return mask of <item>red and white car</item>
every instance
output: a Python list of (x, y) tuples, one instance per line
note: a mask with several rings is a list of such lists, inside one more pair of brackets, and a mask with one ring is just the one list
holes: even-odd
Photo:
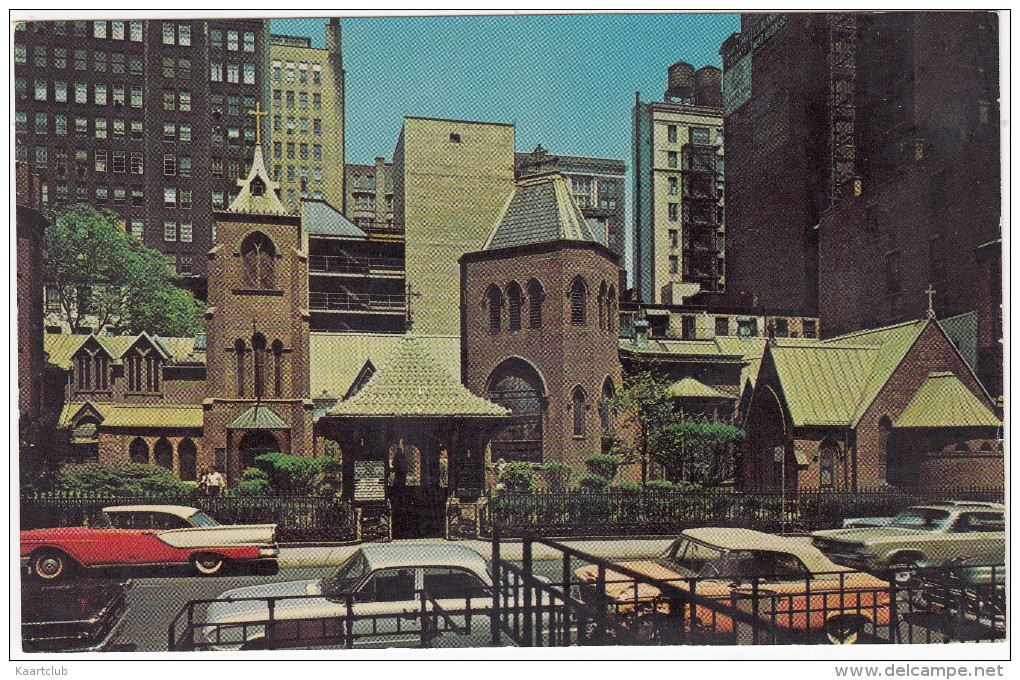
[(274, 567), (280, 551), (275, 539), (276, 525), (222, 525), (201, 510), (192, 507), (168, 505), (107, 506), (90, 527), (61, 527), (21, 531), (21, 564), (39, 579), (58, 580), (77, 568), (191, 565), (198, 574), (211, 575), (221, 571), (227, 562)]

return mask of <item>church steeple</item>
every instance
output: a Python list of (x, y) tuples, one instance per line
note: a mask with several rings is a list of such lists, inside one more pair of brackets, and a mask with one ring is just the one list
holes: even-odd
[(238, 195), (229, 206), (228, 212), (255, 214), (285, 215), (290, 213), (281, 201), (278, 194), (279, 184), (271, 179), (265, 166), (261, 146), (256, 145), (254, 156), (247, 178), (237, 180), (237, 184), (241, 188)]

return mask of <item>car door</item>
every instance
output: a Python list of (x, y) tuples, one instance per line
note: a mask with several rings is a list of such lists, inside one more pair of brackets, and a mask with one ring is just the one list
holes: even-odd
[(930, 556), (939, 559), (948, 559), (993, 553), (1004, 557), (1004, 513), (989, 511), (962, 512), (947, 530), (945, 542), (934, 550), (937, 554)]
[(447, 633), (441, 646), (485, 646), (491, 637), (490, 623), (486, 613), (492, 608), (492, 591), (477, 575), (468, 570), (454, 567), (425, 567), (423, 571), (423, 591), (432, 601), (427, 605), (430, 611), (434, 610), (433, 603), (442, 611), (433, 619), (438, 632)]
[(420, 588), (420, 569), (408, 567), (378, 569), (355, 591), (352, 611), (354, 618), (352, 625), (356, 646), (384, 646), (418, 641), (420, 632), (420, 601), (418, 595)]

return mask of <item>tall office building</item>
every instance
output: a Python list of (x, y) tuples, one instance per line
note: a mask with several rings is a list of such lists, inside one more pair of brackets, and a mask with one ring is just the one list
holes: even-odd
[(723, 141), (720, 78), (720, 69), (708, 65), (697, 70), (681, 60), (668, 69), (669, 85), (662, 102), (642, 103), (638, 92), (633, 113), (634, 135), (634, 235), (632, 267), (641, 302), (675, 304), (701, 292), (718, 292), (725, 288), (724, 242)]
[(386, 163), (384, 158), (376, 156), (374, 165), (349, 164), (344, 166), (346, 204), (345, 215), (366, 233), (375, 233), (378, 237), (389, 236), (402, 238), (402, 234), (396, 231), (393, 212), (393, 168), (391, 163)]
[(730, 301), (774, 314), (791, 309), (819, 316), (827, 336), (921, 317), (928, 313), (930, 288), (933, 313), (945, 323), (990, 391), (1001, 395), (1001, 261), (998, 54), (997, 16), (987, 12), (899, 12), (893, 13), (775, 14), (743, 15), (740, 31), (722, 45), (727, 152), (728, 246), (727, 296)]
[[(397, 229), (403, 229), (406, 238), (405, 255), (406, 284), (410, 287), (413, 326), (415, 333), (431, 335), (460, 333), (460, 302), (456, 293), (460, 278), (458, 259), (465, 253), (480, 250), (514, 188), (514, 127), (509, 124), (406, 117), (393, 156), (394, 217)], [(481, 299), (465, 303), (483, 305)]]
[(247, 114), (264, 96), (268, 33), (265, 20), (225, 19), (221, 20), (79, 21), (21, 22), (14, 27), (16, 160), (28, 162), (39, 177), (42, 209), (48, 213), (70, 203), (82, 202), (117, 212), (128, 232), (165, 254), (185, 285), (204, 297), (206, 265), (204, 256), (216, 239), (210, 208), (223, 209), (238, 192), (236, 181), (253, 156), (256, 140), (255, 117)]
[(270, 69), (267, 87), (272, 91), (269, 106), (271, 121), (271, 155), (274, 179), (281, 184), (281, 198), (289, 208), (295, 209), (299, 198), (323, 199), (339, 210), (344, 211), (344, 75), (341, 51), (341, 30), (339, 19), (333, 18), (325, 26), (327, 49), (312, 48), (310, 38), (279, 35), (270, 35)]

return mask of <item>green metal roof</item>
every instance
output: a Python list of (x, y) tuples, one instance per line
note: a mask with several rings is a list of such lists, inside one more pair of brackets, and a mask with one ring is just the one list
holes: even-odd
[(894, 427), (999, 427), (1001, 422), (952, 372), (934, 372), (929, 374), (894, 424)]
[(720, 399), (733, 400), (737, 398), (730, 393), (702, 383), (694, 378), (686, 377), (670, 385), (667, 391), (670, 396), (682, 398), (715, 399)]
[(976, 311), (971, 311), (956, 316), (938, 320), (939, 324), (959, 350), (961, 355), (972, 369), (977, 366), (977, 336), (978, 320)]
[(326, 416), (438, 417), (455, 416), (477, 416), (500, 417), (509, 414), (508, 410), (472, 393), (453, 377), (443, 365), (428, 352), (424, 344), (411, 334), (406, 334), (364, 387), (350, 398), (335, 405)]
[(823, 343), (787, 345), (778, 340), (776, 344), (768, 349), (780, 380), (783, 392), (794, 426), (817, 425), (847, 425), (854, 415), (862, 392), (868, 381), (875, 363), (877, 352), (876, 348), (856, 346), (827, 346)]
[(227, 429), (242, 429), (246, 430), (261, 429), (272, 430), (289, 429), (290, 426), (278, 415), (265, 405), (258, 404), (249, 408), (242, 413), (232, 422), (227, 427)]

